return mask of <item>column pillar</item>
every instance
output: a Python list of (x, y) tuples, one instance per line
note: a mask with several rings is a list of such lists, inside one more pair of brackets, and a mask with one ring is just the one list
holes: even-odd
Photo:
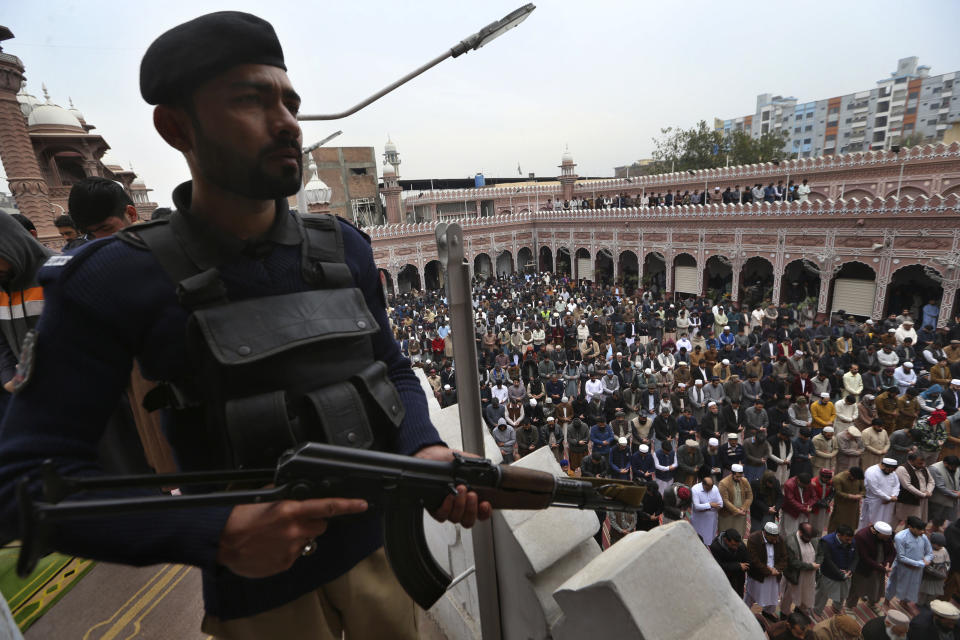
[(951, 314), (954, 306), (958, 284), (960, 284), (960, 280), (956, 279), (944, 280), (942, 284), (943, 294), (940, 304), (940, 310), (937, 322), (937, 328), (945, 327), (951, 319)]
[(60, 239), (54, 223), (54, 216), (49, 197), (49, 189), (38, 164), (27, 129), (25, 119), (16, 96), (23, 82), (24, 66), (18, 58), (10, 54), (0, 55), (0, 156), (9, 187), (20, 211), (36, 225), (40, 240)]
[(832, 270), (821, 270), (820, 275), (820, 287), (817, 308), (818, 315), (827, 314), (828, 312), (827, 306), (830, 292), (830, 288), (834, 275)]
[(732, 279), (731, 284), (731, 300), (734, 302), (739, 303), (740, 283), (740, 279), (743, 266), (743, 259), (736, 259), (731, 262)]
[(779, 306), (780, 302), (781, 293), (782, 285), (783, 273), (778, 271), (774, 268), (774, 284), (771, 298), (773, 303)]

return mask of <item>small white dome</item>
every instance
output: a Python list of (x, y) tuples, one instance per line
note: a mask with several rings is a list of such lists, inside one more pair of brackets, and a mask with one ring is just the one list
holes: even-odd
[(330, 202), (332, 197), (332, 190), (318, 177), (316, 165), (311, 155), (310, 162), (307, 169), (312, 177), (304, 187), (305, 196), (308, 204), (326, 204)]
[(388, 140), (385, 146), (385, 153), (395, 153), (397, 150), (397, 146), (388, 136)]
[(563, 152), (562, 158), (562, 164), (569, 164), (574, 163), (572, 153), (568, 149)]
[(131, 186), (144, 187), (146, 186), (144, 181), (139, 176), (135, 178), (131, 184)]
[(392, 176), (396, 176), (396, 170), (392, 165), (388, 164), (383, 167), (382, 171), (383, 177)]
[(41, 100), (28, 93), (26, 89), (26, 82), (23, 82), (20, 90), (17, 95), (17, 99), (20, 104), (21, 111), (25, 117), (29, 116), (33, 109), (43, 103)]
[(81, 112), (77, 109), (75, 107), (72, 101), (72, 98), (68, 98), (70, 107), (68, 110), (71, 114), (75, 116), (79, 121), (84, 122), (85, 118)]

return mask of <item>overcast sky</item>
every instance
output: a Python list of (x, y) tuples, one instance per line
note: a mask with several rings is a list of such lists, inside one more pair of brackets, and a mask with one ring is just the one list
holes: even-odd
[[(489, 176), (516, 176), (518, 162), (524, 172), (553, 177), (565, 145), (569, 145), (581, 175), (612, 175), (612, 168), (649, 155), (661, 128), (753, 113), (758, 93), (794, 95), (804, 102), (867, 89), (895, 69), (897, 58), (915, 55), (936, 74), (960, 70), (960, 48), (956, 36), (960, 7), (956, 0), (811, 1), (796, 3), (734, 1), (543, 0), (528, 21), (485, 48), (444, 63), (356, 115), (338, 122), (304, 123), (304, 142), (311, 143), (340, 128), (344, 132), (335, 145), (376, 147), (379, 162), (388, 133), (399, 146), (403, 178), (464, 177), (480, 170)], [(290, 77), (303, 99), (303, 112), (341, 111), (519, 6), (522, 0), (492, 0), (470, 3), (449, 0), (213, 2), (169, 0), (161, 2), (6, 1), (1, 21), (16, 34), (3, 48), (24, 60), (30, 92), (39, 98), (45, 82), (54, 101), (66, 107), (69, 96), (111, 146), (111, 157), (141, 174), (159, 204), (169, 204), (172, 187), (188, 177), (183, 159), (163, 142), (152, 127), (151, 108), (142, 101), (138, 88), (138, 64), (147, 46), (160, 32), (207, 11), (234, 9), (253, 12), (274, 24), (285, 51)]]

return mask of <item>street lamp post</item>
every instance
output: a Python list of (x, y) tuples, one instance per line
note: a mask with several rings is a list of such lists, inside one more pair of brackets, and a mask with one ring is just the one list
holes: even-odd
[(523, 22), (532, 12), (536, 8), (534, 4), (529, 3), (512, 12), (500, 20), (490, 24), (456, 44), (445, 52), (377, 92), (354, 106), (342, 112), (327, 114), (299, 114), (296, 119), (303, 121), (336, 120), (344, 118), (353, 114), (416, 77), (449, 58), (456, 58), (472, 50), (477, 50)]

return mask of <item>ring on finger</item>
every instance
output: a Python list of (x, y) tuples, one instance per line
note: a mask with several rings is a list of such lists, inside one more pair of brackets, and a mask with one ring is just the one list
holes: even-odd
[(300, 555), (304, 557), (312, 555), (316, 551), (317, 547), (317, 542), (313, 539), (308, 539), (302, 548)]

